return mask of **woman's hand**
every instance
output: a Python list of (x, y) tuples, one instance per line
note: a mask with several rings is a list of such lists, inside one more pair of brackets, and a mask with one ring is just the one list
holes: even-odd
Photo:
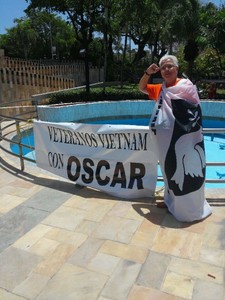
[(157, 73), (160, 69), (157, 64), (154, 63), (150, 65), (146, 70), (146, 71), (149, 75)]

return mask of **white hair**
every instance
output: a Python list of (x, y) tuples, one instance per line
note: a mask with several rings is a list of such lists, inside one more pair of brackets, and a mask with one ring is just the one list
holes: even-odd
[(178, 67), (178, 60), (176, 56), (172, 55), (165, 55), (160, 59), (159, 64), (160, 68), (162, 64), (167, 60), (168, 60), (172, 61), (175, 66)]

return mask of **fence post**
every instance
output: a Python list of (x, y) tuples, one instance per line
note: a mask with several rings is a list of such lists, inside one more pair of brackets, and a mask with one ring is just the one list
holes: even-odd
[(19, 153), (20, 161), (21, 171), (24, 171), (24, 163), (22, 150), (21, 139), (21, 134), (20, 130), (19, 121), (16, 121), (16, 126), (18, 141)]
[(36, 113), (36, 119), (39, 120), (38, 109), (38, 98), (33, 95), (31, 97), (31, 101), (32, 105), (34, 105)]

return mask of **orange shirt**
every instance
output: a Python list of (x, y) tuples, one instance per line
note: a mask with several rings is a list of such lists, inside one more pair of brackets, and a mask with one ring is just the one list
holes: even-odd
[(148, 93), (149, 99), (158, 100), (158, 98), (162, 88), (162, 84), (147, 84), (146, 89)]

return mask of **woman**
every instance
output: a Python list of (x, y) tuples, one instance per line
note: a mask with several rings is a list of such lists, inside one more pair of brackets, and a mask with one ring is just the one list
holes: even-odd
[[(204, 143), (202, 131), (202, 119), (200, 102), (196, 88), (189, 79), (182, 79), (178, 77), (178, 61), (176, 57), (172, 55), (166, 55), (159, 60), (159, 66), (152, 64), (146, 70), (139, 83), (139, 89), (144, 93), (148, 94), (149, 98), (157, 101), (150, 121), (150, 133), (152, 138), (156, 145), (159, 161), (165, 184), (164, 202), (170, 212), (180, 221), (190, 222), (203, 219), (212, 213), (211, 209), (205, 198), (204, 192), (205, 174), (205, 158)], [(148, 84), (150, 76), (160, 71), (164, 82), (161, 84)]]

